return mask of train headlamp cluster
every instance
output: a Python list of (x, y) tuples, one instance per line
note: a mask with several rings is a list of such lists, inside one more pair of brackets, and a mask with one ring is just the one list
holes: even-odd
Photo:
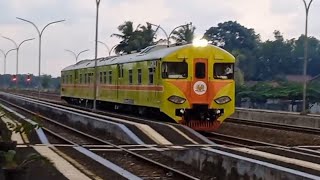
[(209, 43), (208, 40), (200, 38), (195, 38), (192, 43), (194, 47), (206, 47), (208, 44)]
[(169, 101), (174, 103), (177, 104), (183, 104), (186, 100), (187, 99), (177, 96), (173, 95), (168, 98)]
[(227, 96), (224, 96), (220, 97), (214, 100), (217, 104), (222, 105), (220, 104), (225, 104), (231, 101), (231, 98)]

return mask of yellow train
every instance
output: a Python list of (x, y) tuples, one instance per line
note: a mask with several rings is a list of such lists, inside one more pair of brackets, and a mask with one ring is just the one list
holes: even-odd
[[(217, 129), (222, 122), (234, 112), (235, 108), (235, 94), (234, 67), (235, 59), (231, 54), (220, 48), (212, 45), (200, 45), (189, 44), (185, 45), (169, 47), (163, 45), (150, 46), (139, 52), (130, 54), (101, 58), (97, 60), (97, 108), (102, 109), (123, 109), (135, 111), (142, 113), (156, 113), (161, 114), (178, 123), (186, 125), (196, 130), (209, 131)], [(81, 105), (92, 106), (94, 91), (94, 60), (84, 60), (65, 68), (61, 72), (61, 98), (69, 103)]]

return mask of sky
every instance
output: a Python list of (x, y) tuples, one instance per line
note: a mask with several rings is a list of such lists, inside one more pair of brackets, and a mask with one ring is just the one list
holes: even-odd
[[(296, 38), (304, 33), (305, 21), (305, 10), (302, 0), (229, 0), (223, 1), (211, 0), (101, 0), (99, 11), (99, 25), (98, 32), (99, 40), (111, 47), (120, 41), (115, 37), (109, 37), (113, 33), (118, 33), (117, 27), (125, 21), (133, 21), (135, 26), (149, 22), (159, 25), (168, 33), (176, 26), (191, 22), (196, 28), (196, 35), (201, 35), (209, 28), (225, 21), (236, 21), (248, 28), (253, 28), (261, 37), (263, 41), (273, 38), (273, 31), (278, 30), (283, 33), (285, 39)], [(38, 68), (39, 36), (36, 29), (29, 23), (16, 19), (18, 17), (34, 22), (40, 30), (47, 24), (53, 21), (64, 20), (67, 21), (48, 26), (43, 33), (42, 38), (41, 74), (49, 74), (55, 77), (59, 76), (61, 70), (65, 67), (75, 63), (75, 58), (70, 52), (64, 51), (68, 49), (77, 53), (83, 50), (90, 50), (81, 54), (79, 59), (94, 59), (95, 49), (95, 32), (96, 4), (95, 0), (0, 0), (0, 36), (8, 37), (19, 43), (26, 39), (35, 38), (34, 40), (24, 43), (21, 47), (19, 53), (19, 73), (28, 73), (38, 75)], [(320, 39), (320, 21), (316, 20), (320, 13), (320, 0), (314, 0), (311, 6), (309, 17), (309, 35)], [(11, 51), (7, 56), (6, 74), (16, 74), (16, 51)], [(15, 47), (10, 41), (0, 37), (0, 48), (5, 52)], [(107, 48), (99, 44), (98, 49), (98, 58), (107, 56)], [(0, 53), (0, 74), (4, 73), (4, 56)], [(158, 31), (157, 38), (165, 37), (162, 31)]]

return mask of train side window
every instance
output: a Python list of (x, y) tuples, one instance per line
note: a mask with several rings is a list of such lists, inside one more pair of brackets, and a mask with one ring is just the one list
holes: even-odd
[(64, 74), (63, 76), (62, 74), (61, 79), (62, 84), (64, 84)]
[(142, 70), (140, 69), (138, 69), (138, 83), (139, 85), (142, 84)]
[(217, 79), (234, 79), (234, 64), (232, 63), (216, 63), (212, 66), (214, 66), (214, 78)]
[(195, 76), (196, 78), (201, 79), (205, 78), (206, 69), (205, 64), (206, 63), (196, 63), (195, 72)]
[(109, 79), (109, 82), (107, 83), (112, 84), (112, 71), (110, 70), (108, 75)]
[(80, 77), (79, 83), (82, 84), (82, 74), (79, 74), (79, 79)]
[(70, 76), (70, 84), (72, 84), (73, 83), (72, 76), (71, 74)]
[(162, 66), (161, 70), (162, 74), (162, 78), (169, 79), (186, 79), (188, 76), (188, 64), (185, 62), (164, 62), (163, 64), (162, 62)]
[(68, 84), (68, 75), (66, 75), (66, 84)]
[(87, 73), (85, 73), (84, 82), (86, 85), (87, 83)]
[(132, 84), (133, 83), (132, 70), (133, 69), (130, 69), (128, 75), (129, 73), (129, 84)]
[(100, 80), (99, 79), (100, 85), (103, 81), (103, 72), (99, 72), (99, 78)]
[(91, 73), (88, 73), (88, 84), (91, 84)]
[(149, 71), (149, 84), (153, 84), (154, 78), (154, 68), (150, 68), (148, 69)]
[(107, 72), (103, 72), (103, 83), (106, 84), (107, 82)]

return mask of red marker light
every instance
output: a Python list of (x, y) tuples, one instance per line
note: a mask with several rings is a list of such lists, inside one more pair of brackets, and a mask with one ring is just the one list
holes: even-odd
[(27, 82), (31, 81), (31, 76), (29, 75), (27, 75), (27, 80), (26, 78)]
[(16, 75), (13, 75), (12, 77), (12, 81), (16, 81), (17, 79)]

